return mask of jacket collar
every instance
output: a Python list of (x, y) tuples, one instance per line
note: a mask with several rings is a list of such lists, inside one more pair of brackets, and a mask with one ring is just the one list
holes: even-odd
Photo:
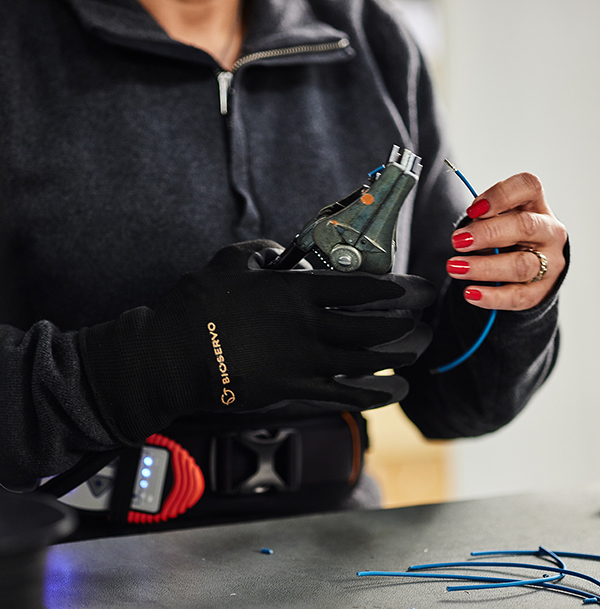
[[(63, 0), (74, 10), (84, 28), (110, 43), (163, 56), (216, 65), (215, 61), (199, 49), (174, 41), (166, 33), (136, 0)], [(349, 38), (345, 33), (317, 19), (307, 0), (251, 0), (248, 15), (248, 28), (242, 52), (243, 56), (269, 50), (331, 43)], [(328, 60), (346, 59), (353, 54), (350, 47), (341, 45), (339, 52), (327, 53)], [(286, 62), (294, 61), (294, 53), (285, 58)]]
[(244, 46), (244, 53), (295, 46), (320, 44), (332, 42), (349, 37), (345, 33), (317, 19), (309, 3), (305, 0), (256, 0), (250, 3), (248, 30)]

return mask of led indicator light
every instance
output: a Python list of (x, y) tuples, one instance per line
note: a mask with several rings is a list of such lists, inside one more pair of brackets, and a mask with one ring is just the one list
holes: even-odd
[(148, 466), (149, 467), (153, 464), (153, 460), (151, 456), (145, 456), (143, 460), (144, 465)]
[(139, 482), (139, 486), (144, 489), (145, 489), (149, 486), (149, 482), (146, 480), (144, 479)]
[(151, 476), (151, 470), (147, 468), (143, 468), (141, 471), (142, 477), (143, 475), (146, 479), (147, 478)]

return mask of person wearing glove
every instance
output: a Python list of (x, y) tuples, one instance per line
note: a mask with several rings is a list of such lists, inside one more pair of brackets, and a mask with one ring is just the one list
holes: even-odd
[[(355, 0), (350, 8), (337, 0), (190, 1), (148, 0), (5, 0), (0, 6), (0, 369), (0, 484), (22, 488), (38, 478), (64, 472), (90, 455), (140, 443), (154, 431), (198, 441), (196, 457), (207, 460), (240, 431), (291, 429), (312, 439), (303, 443), (304, 473), (313, 474), (315, 501), (299, 501), (296, 494), (266, 492), (254, 515), (321, 509), (335, 486), (318, 478), (344, 449), (359, 466), (340, 483), (347, 495), (360, 485), (360, 463), (368, 439), (358, 411), (400, 400), (402, 409), (428, 438), (476, 436), (499, 428), (516, 415), (551, 372), (558, 352), (558, 289), (566, 268), (564, 227), (553, 216), (535, 180), (515, 176), (481, 196), (470, 211), (473, 224), (457, 226), (467, 209), (463, 188), (442, 162), (448, 152), (426, 64), (391, 2)], [(424, 171), (399, 216), (394, 274), (380, 277), (306, 270), (279, 272), (262, 269), (258, 259), (269, 239), (285, 245), (318, 210), (354, 191), (394, 143), (421, 156)], [(481, 331), (490, 308), (502, 309), (485, 343), (467, 362), (445, 374), (431, 375), (430, 370), (460, 355)], [(237, 516), (248, 515), (249, 497), (230, 497)], [(538, 283), (527, 283), (541, 272), (537, 253), (545, 253), (549, 267)], [(400, 376), (374, 376), (380, 368), (397, 368)], [(504, 249), (498, 257), (484, 256), (494, 246)], [(503, 287), (479, 286), (480, 281), (505, 283)]]
[(437, 292), (431, 283), (419, 277), (391, 275), (377, 276), (360, 273), (345, 274), (326, 270), (275, 271), (262, 269), (253, 255), (280, 245), (260, 240), (231, 245), (220, 251), (202, 272), (185, 274), (155, 309), (140, 307), (122, 314), (117, 320), (81, 330), (80, 344), (86, 375), (100, 409), (116, 435), (127, 442), (139, 442), (184, 415), (197, 411), (217, 413), (249, 413), (279, 408), (297, 402), (326, 410), (365, 410), (400, 401), (408, 392), (407, 382), (399, 376), (372, 376), (377, 371), (411, 365), (430, 343), (430, 328), (415, 321), (414, 315), (433, 303)]

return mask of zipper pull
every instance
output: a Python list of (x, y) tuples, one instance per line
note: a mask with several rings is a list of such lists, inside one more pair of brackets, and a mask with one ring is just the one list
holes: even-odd
[(223, 116), (228, 114), (228, 101), (229, 93), (233, 76), (233, 73), (228, 71), (222, 71), (217, 75), (219, 90), (220, 108), (220, 112)]

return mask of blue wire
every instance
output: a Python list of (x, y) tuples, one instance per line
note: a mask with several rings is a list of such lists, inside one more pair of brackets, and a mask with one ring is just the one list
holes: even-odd
[[(499, 551), (479, 551), (470, 553), (472, 556), (511, 555), (532, 555), (530, 556), (540, 555), (538, 551), (508, 550), (503, 550)], [(558, 557), (576, 558), (583, 559), (600, 561), (600, 555), (579, 553), (558, 551), (551, 552)]]
[[(566, 575), (571, 575), (591, 582), (600, 585), (600, 581), (579, 572), (568, 570), (559, 556), (600, 561), (600, 555), (587, 554), (557, 551), (551, 551), (541, 546), (537, 551), (508, 550), (471, 552), (471, 556), (500, 555), (525, 555), (542, 557), (548, 556), (559, 566), (554, 568), (541, 565), (532, 565), (521, 563), (465, 562), (455, 563), (442, 563), (410, 566), (408, 572), (376, 571), (366, 571), (358, 572), (357, 576), (387, 576), (424, 578), (454, 580), (464, 580), (476, 582), (489, 582), (482, 585), (472, 586), (447, 586), (448, 591), (483, 589), (507, 587), (526, 586), (538, 587), (574, 595), (584, 599), (582, 604), (600, 604), (600, 597), (589, 592), (566, 586), (552, 583), (561, 579)], [(432, 568), (449, 568), (461, 566), (476, 568), (482, 566), (500, 566), (514, 568), (524, 568), (554, 571), (558, 575), (527, 580), (469, 575), (463, 575), (443, 573), (416, 573), (415, 571)]]
[[(559, 567), (566, 569), (566, 564), (560, 559), (560, 555), (564, 557), (565, 553), (551, 551), (542, 546), (541, 545), (537, 551), (519, 550), (480, 551), (471, 552), (471, 556), (475, 557), (484, 556), (512, 555), (527, 556), (540, 556), (538, 557), (548, 556), (554, 560)], [(580, 559), (583, 555), (576, 555)], [(600, 557), (595, 557), (596, 559), (600, 559)], [(571, 558), (575, 555), (571, 554)]]
[(472, 355), (481, 345), (487, 336), (495, 320), (497, 314), (497, 310), (492, 310), (486, 326), (477, 340), (464, 354), (455, 360), (434, 370), (434, 373), (443, 373), (456, 367), (462, 363)]
[[(527, 585), (531, 585), (541, 583), (544, 585), (548, 582), (556, 581), (564, 578), (564, 575), (559, 575), (549, 578), (547, 577), (541, 580), (541, 582), (532, 580), (524, 580), (520, 581), (516, 580), (511, 580), (512, 583), (495, 584), (491, 585), (464, 586), (447, 587), (448, 591), (458, 590), (480, 589), (506, 587)], [(567, 568), (565, 564), (557, 555), (557, 554), (541, 546), (540, 546), (538, 551), (529, 553), (529, 555), (543, 557), (544, 555), (549, 557), (556, 563), (559, 568), (563, 569)], [(484, 554), (474, 553), (472, 551), (471, 555), (482, 555)]]
[(377, 173), (382, 171), (385, 169), (385, 165), (382, 164), (382, 165), (368, 173), (368, 175), (370, 178), (375, 176)]
[(541, 557), (546, 555), (553, 559), (557, 565), (561, 568), (566, 569), (566, 564), (559, 557), (555, 552), (549, 550), (542, 546), (540, 546), (537, 554)]
[(521, 581), (519, 580), (513, 580), (505, 578), (465, 575), (434, 573), (419, 573), (407, 572), (385, 571), (360, 571), (356, 573), (358, 577), (367, 576), (402, 577), (417, 578), (445, 579), (454, 580), (482, 581), (491, 582), (500, 582)]
[(475, 198), (479, 197), (477, 193), (469, 182), (460, 170), (456, 169), (454, 170), (456, 174), (463, 182), (465, 184), (472, 194), (474, 198)]
[[(584, 599), (583, 604), (600, 604), (600, 598), (591, 593), (574, 588), (558, 584), (550, 583), (550, 578), (544, 578), (541, 583), (531, 583), (535, 580), (514, 580), (509, 579), (480, 576), (464, 576), (460, 575), (436, 573), (432, 574), (400, 572), (391, 572), (365, 571), (363, 572), (358, 572), (356, 576), (391, 576), (421, 578), (427, 578), (445, 580), (451, 579), (455, 580), (462, 579), (472, 581), (479, 581), (514, 582), (513, 585), (519, 584), (523, 581), (523, 585), (531, 585), (535, 587), (540, 587), (581, 597)], [(448, 586), (447, 591), (457, 591), (459, 587), (452, 586)], [(475, 561), (472, 565), (478, 565)], [(514, 566), (518, 566), (517, 562)], [(481, 586), (485, 588), (489, 586)]]
[[(481, 589), (514, 586), (532, 585), (549, 583), (563, 578), (563, 574), (528, 580), (519, 580), (504, 578), (453, 574), (431, 573), (397, 572), (390, 571), (364, 571), (357, 572), (357, 576), (377, 576), (400, 577), (425, 578), (438, 579), (495, 582), (492, 584), (488, 584), (481, 586), (451, 586), (446, 589), (450, 591), (471, 589)], [(478, 563), (472, 563), (474, 566)], [(542, 566), (539, 570), (543, 570)]]
[(503, 562), (466, 562), (445, 563), (417, 565), (410, 566), (408, 569), (409, 572), (426, 569), (435, 568), (473, 567), (517, 567), (526, 569), (543, 570), (551, 571), (568, 575), (588, 581), (600, 587), (600, 581), (583, 573), (557, 567), (534, 565), (525, 563)]
[(447, 591), (465, 591), (469, 590), (492, 589), (507, 587), (516, 587), (532, 585), (537, 585), (541, 584), (545, 586), (545, 582), (553, 582), (563, 578), (564, 576), (558, 573), (557, 575), (528, 580), (514, 580), (492, 584), (478, 585), (472, 585), (450, 586), (447, 587)]
[[(509, 550), (493, 551), (483, 551), (471, 552), (472, 556), (512, 555), (522, 555), (539, 556), (543, 554), (547, 554), (556, 560), (557, 564), (564, 569), (566, 568), (565, 563), (558, 557), (575, 558), (580, 559), (600, 561), (600, 555), (559, 551), (549, 551), (541, 545), (538, 551)], [(600, 597), (580, 591), (562, 586), (552, 584), (548, 584), (546, 587), (572, 593), (586, 594), (587, 596), (582, 604), (600, 604)]]
[[(491, 310), (487, 323), (479, 337), (475, 342), (465, 353), (449, 363), (430, 370), (430, 374), (437, 374), (444, 373), (455, 368), (461, 364), (474, 354), (488, 335), (493, 325), (497, 315), (497, 310)], [(451, 168), (467, 187), (476, 199), (478, 195), (477, 193), (461, 171), (456, 168), (451, 164), (447, 162)], [(495, 254), (500, 253), (496, 247), (494, 250)]]

